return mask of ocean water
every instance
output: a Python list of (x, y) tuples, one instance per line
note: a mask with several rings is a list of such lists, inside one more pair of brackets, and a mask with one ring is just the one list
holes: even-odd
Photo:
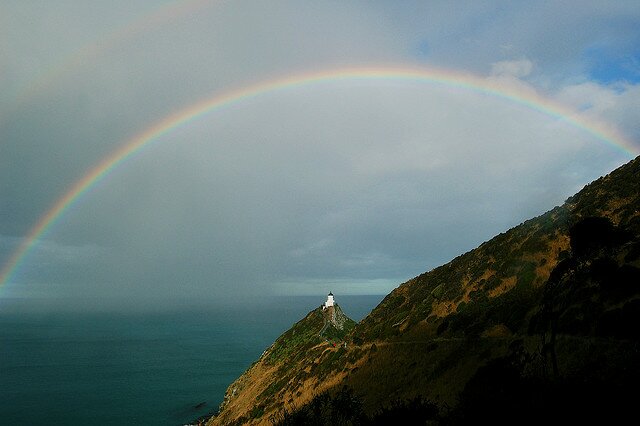
[[(59, 425), (93, 424), (98, 425), (180, 425), (217, 409), (229, 384), (236, 378), (281, 334), (312, 309), (324, 302), (322, 297), (301, 296), (269, 298), (258, 304), (191, 308), (142, 313), (120, 312), (59, 312), (23, 309), (0, 310), (0, 424)], [(380, 302), (383, 295), (370, 296), (342, 296), (336, 300), (350, 317), (358, 321)]]

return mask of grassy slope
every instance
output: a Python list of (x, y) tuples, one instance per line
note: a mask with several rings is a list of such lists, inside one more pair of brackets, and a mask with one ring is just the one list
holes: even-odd
[[(560, 207), (509, 230), (445, 265), (412, 279), (389, 294), (353, 332), (354, 340), (363, 345), (372, 342), (385, 345), (385, 350), (366, 356), (366, 361), (344, 381), (362, 396), (367, 410), (373, 411), (394, 398), (409, 399), (419, 395), (450, 406), (455, 405), (461, 392), (480, 366), (510, 353), (514, 341), (521, 339), (528, 354), (540, 354), (540, 337), (534, 333), (529, 333), (532, 318), (540, 309), (548, 277), (561, 260), (572, 258), (569, 231), (572, 226), (587, 217), (597, 216), (609, 218), (614, 224), (632, 234), (635, 241), (616, 250), (618, 266), (640, 267), (640, 261), (632, 256), (624, 259), (640, 241), (640, 160), (636, 159), (629, 164), (590, 184)], [(575, 357), (568, 355), (574, 350), (586, 356), (584, 345), (576, 340), (571, 343), (564, 342), (565, 372), (569, 370), (568, 363), (579, 372)], [(632, 291), (626, 298), (637, 297)], [(594, 347), (592, 341), (585, 347)]]
[[(275, 409), (282, 407), (288, 401), (291, 409), (293, 401), (305, 396), (308, 401), (315, 393), (315, 387), (303, 383), (311, 376), (322, 378), (334, 360), (338, 358), (345, 349), (341, 346), (343, 337), (354, 329), (355, 323), (345, 315), (337, 303), (333, 308), (323, 310), (318, 307), (280, 336), (250, 368), (228, 388), (218, 417), (211, 420), (210, 424), (242, 424), (262, 421), (266, 422)], [(328, 384), (336, 384), (331, 381), (324, 381)]]
[[(629, 308), (638, 299), (637, 286), (615, 303), (597, 295), (602, 283), (596, 281), (591, 261), (606, 257), (610, 271), (631, 271), (631, 282), (640, 263), (637, 255), (640, 238), (640, 159), (635, 160), (587, 186), (563, 205), (501, 234), (444, 265), (404, 283), (390, 294), (347, 337), (347, 348), (312, 343), (305, 339), (304, 350), (291, 357), (285, 348), (279, 349), (277, 340), (268, 357), (264, 357), (242, 377), (252, 377), (252, 385), (262, 392), (253, 391), (240, 408), (226, 407), (222, 419), (252, 410), (254, 421), (268, 423), (270, 416), (283, 409), (291, 410), (309, 401), (315, 393), (345, 385), (351, 387), (362, 400), (365, 411), (371, 413), (395, 400), (408, 400), (419, 395), (446, 406), (454, 406), (469, 393), (469, 382), (476, 383), (483, 372), (498, 360), (511, 359), (516, 352), (529, 361), (520, 368), (531, 377), (541, 377), (550, 370), (548, 357), (541, 357), (541, 344), (548, 344), (549, 323), (539, 322), (542, 306), (551, 306), (550, 312), (560, 311), (567, 324), (590, 321), (594, 324), (605, 320), (617, 324), (633, 319), (637, 312)], [(593, 336), (595, 325), (580, 334), (566, 324), (560, 327), (555, 348), (556, 362), (564, 377), (583, 375), (596, 353), (624, 365), (631, 365), (638, 360), (629, 358), (628, 344), (637, 345), (637, 339), (609, 334)], [(606, 217), (631, 239), (605, 252), (591, 253), (592, 259), (575, 261), (569, 233), (573, 225), (591, 216)], [(572, 293), (569, 303), (549, 302), (548, 279), (554, 270), (564, 284), (576, 282), (592, 290)], [(597, 303), (600, 316), (584, 319), (585, 309), (573, 309), (571, 316), (563, 311), (572, 306), (586, 306), (590, 303)], [(616, 367), (602, 362), (599, 375), (606, 377)], [(557, 271), (560, 263), (573, 265), (562, 275)], [(300, 322), (288, 332), (287, 342), (295, 342), (294, 331)], [(560, 292), (556, 299), (570, 297)], [(313, 311), (307, 321), (316, 321)]]

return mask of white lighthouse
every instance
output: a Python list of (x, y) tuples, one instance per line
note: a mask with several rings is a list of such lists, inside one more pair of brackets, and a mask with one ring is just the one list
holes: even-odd
[(327, 300), (323, 306), (323, 310), (329, 307), (333, 307), (334, 305), (334, 297), (331, 291), (328, 295)]

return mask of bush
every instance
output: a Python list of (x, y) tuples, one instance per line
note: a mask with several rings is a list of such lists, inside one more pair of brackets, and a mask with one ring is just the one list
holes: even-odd
[(600, 249), (613, 247), (624, 242), (626, 235), (615, 227), (610, 219), (602, 217), (588, 217), (583, 219), (571, 227), (569, 232), (571, 248), (575, 256), (580, 257)]

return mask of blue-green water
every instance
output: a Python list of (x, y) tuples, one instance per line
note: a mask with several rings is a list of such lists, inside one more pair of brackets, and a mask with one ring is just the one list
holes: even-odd
[[(150, 424), (159, 425), (180, 425), (216, 409), (223, 397), (226, 387), (246, 369), (278, 336), (312, 309), (324, 302), (321, 297), (268, 298), (259, 304), (193, 308), (144, 313), (30, 311), (26, 309), (0, 311), (0, 424), (57, 425), (95, 424), (100, 425)], [(380, 302), (383, 296), (342, 296), (338, 302), (350, 317), (358, 321)]]

